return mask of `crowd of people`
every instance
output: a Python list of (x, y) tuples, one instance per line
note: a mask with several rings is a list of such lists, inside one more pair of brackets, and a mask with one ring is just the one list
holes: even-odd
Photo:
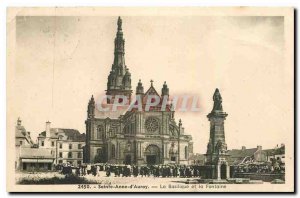
[[(205, 175), (207, 171), (204, 166), (196, 165), (147, 165), (143, 166), (131, 165), (102, 164), (83, 164), (77, 167), (74, 167), (69, 164), (65, 164), (57, 167), (57, 169), (61, 171), (62, 174), (68, 175), (73, 174), (79, 176), (93, 175), (94, 176), (119, 177), (164, 177), (182, 177), (187, 178), (196, 177), (200, 177)], [(284, 164), (266, 164), (249, 163), (231, 167), (231, 174), (240, 173), (284, 173), (285, 169)]]
[(282, 164), (276, 163), (278, 164), (258, 164), (252, 163), (250, 164), (245, 164), (234, 167), (234, 172), (239, 173), (284, 173), (285, 171), (285, 167), (283, 163)]
[(60, 167), (61, 172), (66, 175), (69, 174), (74, 174), (78, 176), (83, 176), (87, 175), (100, 176), (100, 171), (105, 171), (105, 175), (108, 177), (114, 176), (115, 177), (151, 177), (149, 176), (156, 177), (200, 177), (200, 173), (201, 167), (196, 165), (189, 166), (183, 165), (153, 165), (147, 166), (125, 165), (101, 164), (85, 164), (78, 167), (73, 167), (69, 165), (65, 165)]

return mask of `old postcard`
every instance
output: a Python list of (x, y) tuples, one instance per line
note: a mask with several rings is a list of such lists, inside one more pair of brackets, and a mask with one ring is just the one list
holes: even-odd
[(8, 8), (7, 20), (7, 143), (7, 191), (12, 192), (288, 192), (294, 192), (294, 10), (290, 8), (265, 8), (243, 7), (219, 8), (181, 7), (163, 8), (79, 7), (75, 8)]

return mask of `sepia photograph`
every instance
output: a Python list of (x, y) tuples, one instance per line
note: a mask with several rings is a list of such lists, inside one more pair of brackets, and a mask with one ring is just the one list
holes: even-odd
[(295, 175), (294, 80), (294, 9), (286, 7), (269, 8), (265, 7), (162, 7), (82, 7), (64, 8), (56, 7), (14, 8), (7, 9), (7, 85), (7, 109), (6, 130), (7, 144), (6, 178), (8, 192), (217, 192), (295, 192)]

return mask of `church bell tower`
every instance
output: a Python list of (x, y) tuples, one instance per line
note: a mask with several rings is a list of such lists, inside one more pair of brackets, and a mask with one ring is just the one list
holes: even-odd
[(129, 104), (131, 100), (132, 91), (131, 86), (131, 74), (129, 70), (125, 64), (125, 56), (124, 58), (125, 50), (125, 41), (123, 37), (122, 24), (122, 20), (119, 16), (118, 20), (117, 25), (118, 26), (116, 36), (114, 43), (114, 61), (109, 75), (108, 78), (106, 94), (108, 96), (107, 99), (107, 103), (110, 104), (114, 103), (114, 100), (117, 95), (125, 96), (127, 99), (127, 103)]

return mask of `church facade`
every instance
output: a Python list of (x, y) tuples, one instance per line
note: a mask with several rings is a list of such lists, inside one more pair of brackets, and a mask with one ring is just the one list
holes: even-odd
[[(169, 100), (169, 89), (165, 81), (159, 94), (155, 88), (152, 79), (150, 88), (145, 93), (141, 80), (137, 84), (135, 92), (136, 98), (139, 98), (141, 103), (140, 107), (127, 108), (132, 100), (131, 74), (128, 68), (125, 64), (125, 41), (123, 37), (122, 26), (122, 21), (120, 17), (118, 19), (118, 27), (115, 40), (114, 61), (108, 77), (106, 94), (107, 96), (106, 106), (113, 105), (117, 101), (126, 99), (126, 103), (116, 111), (100, 111), (96, 106), (93, 95), (88, 103), (86, 125), (86, 137), (85, 158), (87, 163), (99, 163), (132, 164), (140, 165), (151, 164), (188, 164), (193, 151), (192, 136), (186, 135), (181, 120), (175, 122), (175, 112)], [(147, 103), (150, 97), (151, 101), (156, 98), (158, 102), (156, 106), (147, 108)], [(124, 98), (119, 98), (120, 94)]]

